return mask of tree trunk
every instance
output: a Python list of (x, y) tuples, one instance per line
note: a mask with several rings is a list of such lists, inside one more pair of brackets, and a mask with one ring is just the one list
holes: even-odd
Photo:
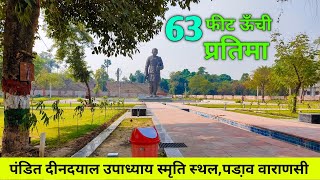
[(261, 91), (262, 99), (262, 103), (265, 103), (265, 90), (264, 86), (262, 86)]
[(87, 88), (88, 93), (89, 105), (92, 106), (92, 101), (91, 96), (90, 87), (88, 83), (89, 82), (85, 82), (85, 84)]
[(23, 23), (18, 20), (18, 15), (15, 9), (18, 3), (25, 3), (25, 1), (17, 0), (7, 0), (5, 12), (6, 16), (4, 25), (3, 44), (4, 49), (3, 54), (3, 66), (2, 89), (4, 96), (4, 126), (2, 142), (2, 154), (5, 156), (13, 156), (17, 154), (16, 152), (21, 153), (29, 147), (29, 130), (28, 119), (23, 118), (26, 114), (30, 113), (30, 100), (31, 82), (27, 81), (24, 82), (20, 81), (20, 63), (23, 62), (32, 63), (33, 56), (32, 55), (32, 51), (34, 43), (35, 34), (37, 30), (39, 14), (40, 14), (40, 5), (38, 0), (36, 4), (32, 4), (32, 8), (30, 16), (29, 23)]
[(300, 103), (302, 103), (304, 99), (304, 87), (302, 87), (302, 90), (300, 96)]
[(296, 113), (297, 111), (297, 97), (299, 93), (299, 91), (301, 87), (301, 84), (303, 83), (298, 83), (298, 84), (295, 89), (293, 101), (293, 104), (292, 113)]

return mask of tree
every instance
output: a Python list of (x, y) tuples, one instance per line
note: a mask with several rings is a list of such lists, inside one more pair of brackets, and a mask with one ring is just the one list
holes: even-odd
[(204, 67), (199, 67), (198, 70), (197, 75), (204, 75), (208, 73), (205, 71), (207, 69)]
[(94, 72), (94, 77), (97, 83), (97, 85), (98, 89), (104, 92), (107, 91), (106, 84), (108, 80), (108, 75), (104, 68), (102, 67), (98, 69), (97, 69), (95, 73)]
[(108, 69), (111, 64), (111, 60), (107, 59), (105, 59), (103, 64), (102, 67), (104, 70), (106, 67), (107, 71), (106, 70), (107, 74), (108, 76)]
[(198, 95), (200, 94), (207, 95), (209, 91), (211, 88), (211, 83), (202, 75), (197, 74), (197, 75), (194, 76), (190, 78), (189, 83), (190, 92), (193, 94)]
[(229, 75), (225, 74), (221, 74), (218, 78), (218, 82), (228, 81), (232, 81), (232, 79)]
[[(1, 29), (0, 38), (3, 43), (3, 92), (6, 99), (4, 102), (11, 102), (4, 105), (6, 106), (4, 119), (5, 123), (2, 144), (2, 152), (4, 156), (16, 151), (22, 152), (28, 148), (29, 127), (21, 128), (23, 125), (23, 117), (30, 113), (30, 104), (27, 103), (31, 88), (31, 82), (20, 81), (20, 62), (24, 62), (31, 63), (35, 56), (33, 54), (33, 46), (36, 33), (38, 29), (38, 20), (41, 7), (44, 14), (44, 20), (48, 36), (54, 39), (58, 59), (63, 59), (68, 55), (68, 48), (75, 48), (71, 46), (82, 46), (83, 40), (89, 38), (86, 33), (95, 36), (99, 43), (92, 47), (94, 53), (103, 53), (109, 57), (113, 55), (122, 55), (132, 57), (132, 54), (138, 51), (137, 47), (139, 42), (147, 42), (160, 32), (165, 16), (165, 12), (169, 9), (168, 5), (178, 5), (182, 8), (189, 8), (190, 3), (196, 3), (200, 0), (191, 0), (185, 1), (181, 0), (147, 1), (142, 2), (137, 0), (131, 1), (119, 0), (121, 1), (85, 0), (80, 1), (52, 0), (41, 1), (39, 0), (5, 0), (0, 2), (1, 13), (0, 16), (2, 23), (0, 23)], [(20, 101), (12, 101), (7, 98), (22, 98), (24, 107), (19, 106)], [(73, 61), (80, 61), (83, 59), (76, 59)], [(90, 74), (87, 70), (85, 74)]]
[(137, 79), (136, 76), (131, 73), (130, 74), (129, 78), (130, 82), (134, 83), (132, 82), (136, 82)]
[(69, 71), (70, 71), (72, 76), (75, 80), (85, 84), (87, 88), (87, 93), (89, 101), (89, 105), (91, 106), (92, 105), (91, 92), (89, 84), (90, 78), (92, 71), (88, 70), (88, 67), (86, 61), (83, 59), (85, 58), (84, 54), (84, 50), (80, 48), (76, 48), (72, 50), (74, 51), (68, 59), (67, 62), (69, 65)]
[[(186, 82), (188, 85), (188, 82), (186, 78), (181, 75), (181, 71), (176, 71), (178, 72), (172, 72), (170, 75), (170, 88), (169, 92), (173, 94), (183, 94), (185, 90), (184, 85)], [(188, 89), (187, 90), (188, 92)]]
[(243, 83), (240, 81), (236, 80), (231, 83), (232, 85), (233, 96), (234, 95), (244, 95), (245, 93), (246, 88), (245, 87)]
[(272, 68), (265, 66), (261, 66), (254, 71), (251, 82), (250, 83), (252, 88), (254, 88), (258, 87), (261, 92), (262, 100), (262, 102), (265, 102), (265, 98), (264, 100), (266, 87), (270, 85)]
[(143, 73), (139, 70), (138, 69), (135, 73), (136, 81), (139, 83), (144, 83), (145, 81), (145, 74)]
[(244, 82), (250, 80), (250, 76), (249, 73), (243, 73), (240, 79), (240, 82)]
[(297, 96), (301, 87), (306, 87), (311, 85), (318, 81), (319, 81), (319, 69), (320, 71), (319, 61), (316, 61), (319, 52), (316, 50), (310, 42), (309, 37), (305, 34), (300, 34), (296, 36), (292, 41), (286, 42), (282, 39), (280, 39), (281, 34), (275, 33), (272, 37), (272, 41), (276, 43), (276, 52), (275, 56), (276, 58), (274, 68), (276, 77), (283, 86), (293, 88), (292, 97), (292, 113), (296, 113)]
[(60, 67), (54, 59), (53, 55), (51, 53), (45, 52), (41, 52), (39, 55), (41, 59), (43, 59), (44, 62), (43, 63), (44, 69), (45, 67), (49, 74), (50, 73), (56, 68), (57, 70)]
[(167, 79), (162, 78), (160, 82), (160, 87), (164, 92), (168, 93), (170, 88), (169, 85), (169, 80)]
[(214, 83), (215, 88), (217, 89), (217, 93), (221, 95), (229, 95), (233, 94), (232, 84), (231, 83), (227, 81), (222, 81), (224, 82)]
[(48, 73), (46, 69), (42, 69), (41, 73), (37, 75), (36, 79), (35, 77), (34, 90), (37, 87), (44, 89), (48, 89), (50, 86), (50, 84), (52, 88), (59, 88), (64, 86), (64, 82), (61, 74), (55, 73)]

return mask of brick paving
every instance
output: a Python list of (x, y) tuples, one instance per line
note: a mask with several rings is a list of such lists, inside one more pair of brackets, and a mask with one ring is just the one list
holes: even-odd
[(192, 106), (184, 105), (180, 103), (175, 103), (174, 105), (179, 107), (188, 108), (192, 110), (201, 112), (212, 115), (224, 117), (224, 118), (242, 123), (264, 128), (285, 133), (319, 142), (320, 142), (320, 124), (311, 124), (300, 122), (296, 120), (286, 119), (282, 120), (263, 117), (233, 112), (221, 110), (222, 109), (207, 108)]
[(189, 147), (185, 148), (179, 148), (179, 149), (184, 157), (315, 157), (320, 156), (320, 153), (309, 150), (293, 145), (249, 132), (202, 117), (198, 115), (177, 109), (177, 108), (159, 103), (146, 103), (147, 106), (157, 118), (173, 141), (178, 143), (183, 142)]

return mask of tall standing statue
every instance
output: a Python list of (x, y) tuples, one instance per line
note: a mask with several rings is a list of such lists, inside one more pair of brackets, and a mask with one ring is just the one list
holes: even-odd
[(149, 84), (149, 88), (150, 96), (152, 97), (156, 97), (157, 92), (160, 81), (161, 80), (160, 71), (164, 68), (163, 63), (161, 57), (157, 56), (158, 52), (158, 51), (155, 47), (152, 51), (153, 56), (148, 57), (145, 68), (145, 74), (146, 78), (144, 79), (148, 80)]

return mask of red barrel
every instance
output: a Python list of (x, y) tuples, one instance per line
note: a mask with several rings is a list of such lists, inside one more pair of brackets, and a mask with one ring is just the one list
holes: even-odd
[(159, 136), (155, 128), (153, 127), (148, 127), (144, 128), (135, 128), (132, 133), (130, 140), (132, 147), (132, 157), (158, 157), (159, 143), (160, 141)]

